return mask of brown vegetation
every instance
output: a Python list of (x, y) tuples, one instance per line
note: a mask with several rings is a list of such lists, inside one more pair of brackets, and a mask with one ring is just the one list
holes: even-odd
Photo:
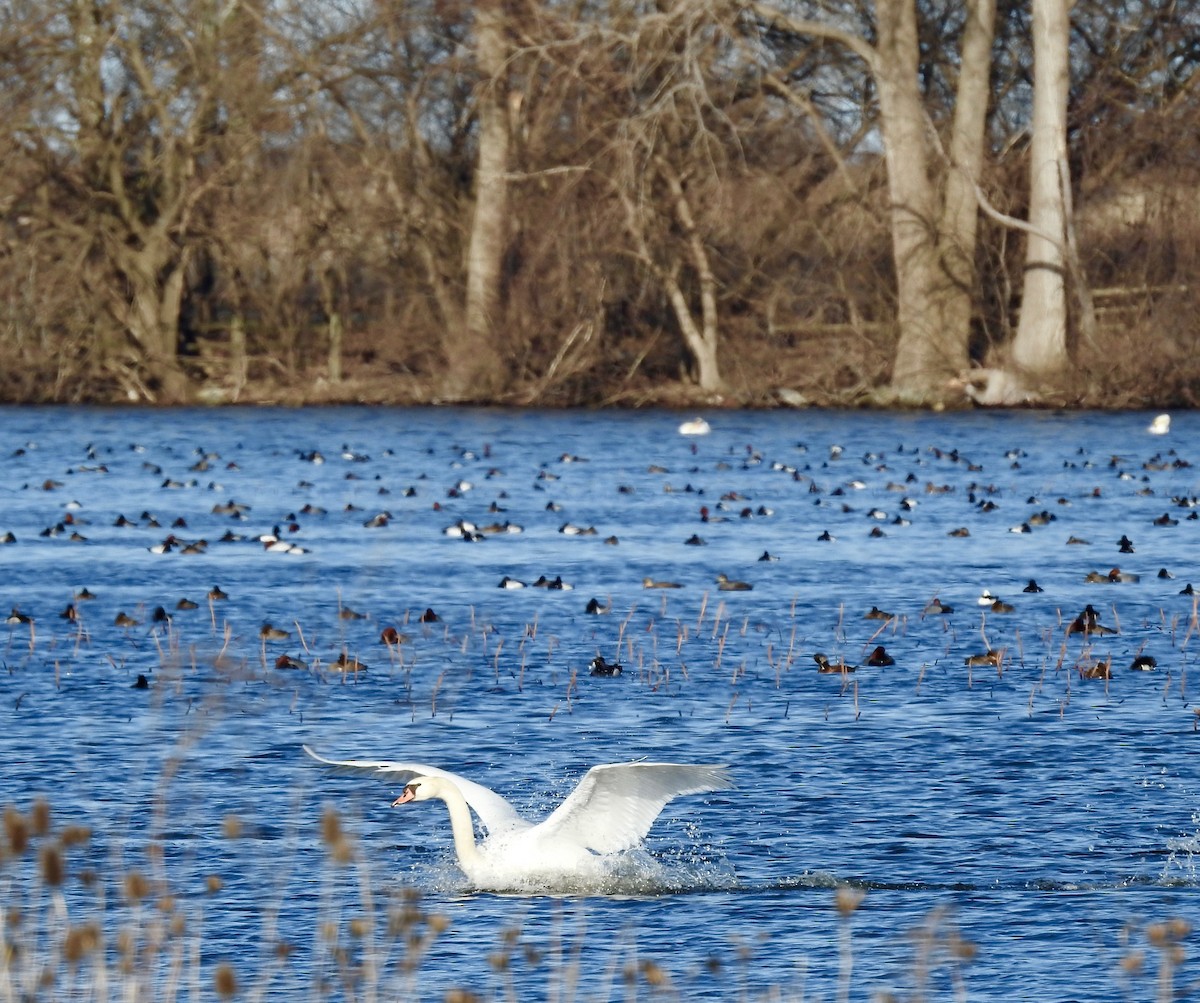
[[(649, 3), (592, 12), (526, 3), (384, 3), (324, 13), (286, 1), (143, 0), (131, 5), (1, 0), (0, 47), (7, 68), (0, 94), (0, 399), (11, 401), (496, 401), (515, 404), (886, 403), (906, 388), (927, 400), (968, 361), (1009, 364), (1024, 282), (1028, 196), (1032, 34), (1025, 5), (999, 4), (980, 164), (958, 119), (982, 99), (965, 90), (972, 22), (953, 5), (919, 2), (912, 39), (867, 42), (893, 21), (908, 31), (906, 2), (882, 4), (879, 24), (856, 4), (828, 2), (816, 21), (788, 21), (779, 5)], [(1200, 390), (1195, 331), (1200, 243), (1195, 15), (1165, 1), (1139, 5), (1137, 18), (1097, 0), (1074, 4), (1067, 142), (1076, 246), (1066, 252), (1067, 319), (1045, 337), (1065, 336), (1072, 365), (1040, 381), (1043, 401), (1087, 406), (1193, 405)], [(910, 187), (879, 144), (919, 149), (932, 188)]]

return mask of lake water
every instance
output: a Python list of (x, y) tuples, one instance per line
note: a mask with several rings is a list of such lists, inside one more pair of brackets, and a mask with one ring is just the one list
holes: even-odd
[[(10, 409), (0, 413), (1, 486), (0, 604), (33, 620), (6, 624), (0, 698), (0, 800), (28, 813), (36, 797), (49, 802), (54, 828), (90, 826), (91, 840), (69, 848), (61, 893), (33, 853), (0, 861), (0, 889), (20, 952), (2, 973), (8, 987), (56, 975), (46, 998), (82, 997), (126, 982), (147, 999), (212, 995), (228, 964), (244, 998), (441, 998), (457, 987), (487, 999), (732, 998), (859, 999), (960, 993), (974, 1000), (1153, 998), (1159, 975), (1183, 994), (1196, 992), (1195, 924), (1200, 846), (1196, 603), (1183, 587), (1200, 583), (1199, 416), (1179, 413), (1166, 437), (1148, 434), (1148, 414), (711, 412), (711, 435), (682, 437), (676, 413), (352, 409), (177, 411)], [(428, 762), (489, 785), (537, 817), (559, 801), (592, 764), (641, 758), (731, 765), (736, 789), (673, 801), (630, 862), (628, 883), (588, 895), (473, 893), (455, 867), (443, 806), (390, 807), (397, 785), (333, 773), (303, 755), (304, 742), (328, 756)], [(521, 526), (470, 543), (444, 532), (459, 520)], [(83, 961), (58, 945), (92, 919), (102, 936)], [(1116, 634), (1067, 633), (1086, 605)], [(573, 589), (498, 589), (504, 575), (531, 583), (543, 575)], [(818, 673), (813, 653), (860, 666), (852, 675)], [(257, 538), (275, 530), (306, 553), (269, 552)], [(595, 654), (625, 666), (618, 678), (589, 675)], [(977, 602), (985, 588), (1015, 608), (997, 613)], [(717, 591), (716, 574), (751, 583), (752, 591)], [(965, 664), (988, 649), (1004, 649), (999, 666)], [(643, 589), (645, 577), (679, 582), (678, 590)], [(1083, 671), (1108, 660), (1111, 679), (1084, 678)], [(896, 664), (863, 664), (880, 643)], [(386, 626), (407, 636), (394, 648), (379, 641)], [(1131, 670), (1136, 655), (1154, 656), (1155, 671)], [(1088, 582), (1115, 569), (1140, 580)], [(332, 839), (330, 808), (349, 839)], [(260, 640), (266, 622), (290, 636)], [(954, 612), (923, 613), (935, 596)], [(366, 667), (340, 671), (339, 655)]]

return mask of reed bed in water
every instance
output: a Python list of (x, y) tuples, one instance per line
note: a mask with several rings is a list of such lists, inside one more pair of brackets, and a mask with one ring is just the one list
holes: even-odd
[[(437, 999), (452, 1002), (529, 999), (528, 976), (535, 975), (546, 999), (570, 1003), (577, 1000), (687, 999), (687, 974), (673, 970), (670, 958), (652, 958), (639, 951), (635, 932), (597, 937), (589, 930), (587, 900), (561, 903), (549, 934), (531, 935), (518, 919), (501, 924), (473, 959), (439, 957), (435, 947), (454, 922), (448, 911), (430, 907), (418, 891), (403, 888), (380, 894), (367, 853), (341, 817), (329, 808), (311, 825), (325, 852), (307, 941), (282, 936), (294, 890), (280, 887), (263, 905), (256, 953), (234, 956), (205, 929), (205, 915), (223, 908), (224, 879), (214, 871), (200, 893), (174, 887), (159, 844), (147, 842), (142, 865), (124, 865), (96, 851), (91, 830), (78, 824), (55, 825), (50, 804), (40, 799), (23, 809), (6, 806), (0, 852), (0, 1000), (150, 1001), (293, 998), (354, 1000)], [(1113, 980), (1128, 998), (1153, 998), (1163, 1003), (1177, 998), (1176, 972), (1185, 959), (1192, 925), (1181, 917), (1125, 927), (1120, 932), (1125, 949)], [(908, 934), (912, 953), (909, 1000), (944, 998), (948, 987), (955, 999), (969, 1000), (969, 970), (979, 948), (958, 930), (949, 911), (938, 909)], [(829, 937), (838, 941), (837, 995), (842, 1001), (856, 995), (854, 917), (871, 903), (864, 889), (842, 884), (834, 889), (828, 913)], [(749, 940), (731, 944), (731, 965), (713, 958), (704, 974), (710, 995), (715, 986), (728, 999), (805, 1000), (803, 966), (796, 982), (764, 992), (747, 990), (744, 976), (759, 948)], [(581, 968), (587, 952), (603, 952), (602, 977), (581, 985)], [(235, 845), (246, 830), (241, 819), (227, 817), (223, 837)], [(225, 858), (225, 869), (237, 867), (236, 855)]]

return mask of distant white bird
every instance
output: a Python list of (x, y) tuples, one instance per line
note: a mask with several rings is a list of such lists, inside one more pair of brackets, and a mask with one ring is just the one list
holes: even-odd
[(1156, 416), (1146, 430), (1151, 434), (1160, 435), (1166, 434), (1170, 431), (1171, 416), (1165, 413)]
[(710, 433), (711, 429), (709, 423), (701, 417), (697, 417), (681, 423), (678, 429), (679, 434), (690, 436), (706, 435)]
[[(604, 858), (638, 846), (666, 804), (678, 796), (732, 788), (732, 777), (726, 766), (639, 762), (593, 766), (566, 800), (543, 821), (535, 825), (522, 818), (507, 800), (486, 787), (439, 768), (413, 763), (326, 759), (304, 745), (307, 755), (342, 771), (357, 772), (400, 781), (405, 787), (392, 806), (435, 799), (447, 804), (458, 864), (475, 887), (496, 890), (567, 884), (601, 874)], [(472, 810), (487, 831), (487, 838), (479, 846), (475, 843)]]

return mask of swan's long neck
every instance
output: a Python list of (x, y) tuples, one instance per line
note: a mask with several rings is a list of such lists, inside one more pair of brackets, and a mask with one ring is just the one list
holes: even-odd
[(440, 785), (438, 796), (447, 804), (456, 853), (461, 869), (469, 875), (482, 864), (483, 859), (477, 848), (474, 838), (474, 826), (469, 806), (458, 787), (447, 781)]

